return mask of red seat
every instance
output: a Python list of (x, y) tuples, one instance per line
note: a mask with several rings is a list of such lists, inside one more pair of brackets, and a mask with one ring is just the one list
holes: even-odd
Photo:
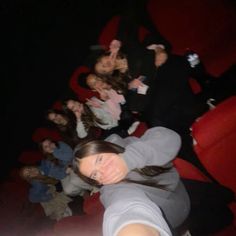
[(210, 180), (197, 168), (193, 165), (191, 163), (179, 158), (177, 158), (174, 160), (174, 164), (179, 173), (181, 177), (181, 178), (188, 179), (196, 180), (205, 182), (209, 182)]
[(200, 85), (197, 81), (198, 80), (192, 79), (194, 78), (189, 78), (189, 83), (192, 90), (194, 94), (198, 94), (199, 93), (203, 90), (202, 89)]
[(88, 67), (84, 66), (81, 66), (77, 68), (72, 75), (69, 82), (69, 86), (72, 90), (77, 96), (78, 100), (82, 102), (86, 102), (86, 99), (88, 99), (94, 96), (99, 97), (99, 94), (96, 92), (92, 91), (92, 90), (81, 87), (78, 82), (79, 76), (83, 73), (89, 73), (90, 69)]
[[(234, 23), (236, 20), (235, 7), (232, 5), (220, 0), (210, 1), (199, 0), (193, 4), (186, 0), (179, 1), (174, 7), (170, 7), (169, 2), (164, 0), (150, 0), (148, 6), (148, 10), (151, 17), (162, 35), (168, 39), (173, 44), (173, 52), (179, 54), (183, 54), (188, 46), (199, 54), (207, 69), (213, 75), (218, 76), (226, 70), (230, 66), (235, 63), (236, 47), (236, 42), (235, 38), (236, 32), (236, 28)], [(222, 43), (228, 46), (225, 47), (221, 47)], [(183, 14), (183, 9), (186, 9), (185, 14)], [(211, 17), (209, 17), (209, 12), (211, 12)], [(172, 27), (174, 22), (176, 27)], [(213, 38), (215, 39), (213, 43)]]
[(36, 164), (44, 158), (42, 153), (40, 151), (32, 150), (25, 150), (27, 151), (23, 151), (18, 158), (18, 161), (21, 163), (28, 165), (34, 165)]
[(90, 196), (84, 200), (83, 207), (84, 212), (89, 215), (91, 215), (99, 213), (104, 211), (104, 208), (100, 201), (100, 193), (98, 193), (100, 192), (96, 193), (91, 196)]
[(63, 106), (61, 101), (56, 101), (52, 104), (52, 108), (58, 110), (62, 110), (62, 108)]
[(141, 137), (148, 128), (146, 123), (142, 122), (140, 122), (140, 123), (135, 131), (132, 135), (132, 136)]
[(40, 204), (30, 203), (28, 199), (28, 193), (30, 185), (27, 181), (23, 180), (19, 175), (19, 169), (16, 168), (11, 171), (10, 176), (10, 181), (5, 181), (0, 184), (1, 189), (0, 200), (1, 206), (0, 229), (1, 235), (7, 236), (18, 235), (34, 235), (39, 229), (44, 227), (48, 221)]
[(35, 142), (39, 142), (46, 138), (50, 138), (54, 140), (54, 141), (58, 141), (62, 140), (61, 136), (57, 130), (47, 128), (43, 127), (39, 127), (41, 128), (37, 128), (34, 132), (32, 136), (32, 140)]
[(104, 27), (101, 33), (100, 34), (98, 41), (100, 45), (105, 46), (103, 47), (108, 47), (109, 43), (114, 39), (115, 39), (117, 33), (118, 27), (120, 20), (120, 16), (114, 16)]
[[(175, 4), (175, 7), (170, 7), (168, 1), (160, 0), (150, 0), (147, 7), (149, 13), (155, 24), (162, 35), (172, 43), (174, 53), (181, 54), (185, 53), (186, 48), (190, 48), (197, 52), (209, 72), (215, 76), (219, 76), (233, 64), (236, 63), (235, 59), (236, 49), (236, 39), (235, 41), (236, 29), (234, 23), (236, 20), (235, 8), (228, 4), (220, 0), (213, 1), (215, 2), (200, 0), (191, 5), (188, 0), (182, 0)], [(100, 45), (108, 46), (111, 40), (115, 38), (120, 18), (119, 16), (115, 16), (108, 22), (101, 33), (98, 41)], [(140, 41), (145, 33), (142, 28), (140, 31)], [(182, 14), (183, 9), (187, 9), (186, 14)], [(224, 43), (227, 47), (222, 47), (222, 43)], [(175, 22), (175, 28), (173, 28), (173, 22)], [(209, 19), (209, 12), (211, 12), (211, 16)], [(212, 38), (215, 39), (213, 44)]]
[(195, 141), (194, 147), (199, 159), (212, 176), (218, 180), (222, 184), (230, 188), (236, 193), (236, 144), (236, 96), (233, 96), (220, 104), (214, 109), (210, 111), (205, 114), (192, 125), (192, 135)]
[[(115, 39), (117, 34), (119, 22), (120, 22), (120, 16), (114, 16), (106, 25), (100, 35), (98, 40), (99, 44), (103, 46), (104, 48), (108, 48), (109, 45), (112, 40)], [(145, 28), (141, 26), (139, 29), (139, 35), (138, 35), (140, 42), (142, 42), (147, 34), (149, 33)]]
[[(223, 185), (228, 187), (236, 193), (236, 125), (236, 96), (233, 96), (220, 104), (214, 109), (210, 111), (205, 114), (197, 121), (193, 124), (192, 129), (192, 135), (195, 141), (194, 147), (199, 159), (203, 165), (211, 175)], [(234, 226), (236, 226), (236, 204), (232, 203), (230, 207), (234, 214)], [(219, 235), (223, 235), (223, 233)]]
[(102, 227), (103, 213), (93, 215), (73, 216), (65, 218), (64, 218), (56, 223), (54, 227), (54, 234), (57, 236), (79, 236), (77, 235), (86, 236), (101, 236), (102, 234)]

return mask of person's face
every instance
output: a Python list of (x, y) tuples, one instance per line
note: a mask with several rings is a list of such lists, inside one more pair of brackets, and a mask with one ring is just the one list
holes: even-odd
[(79, 101), (69, 100), (67, 103), (67, 108), (73, 112), (76, 113), (80, 113), (80, 115), (83, 111), (83, 104), (78, 102)]
[(56, 147), (55, 143), (50, 140), (47, 139), (43, 141), (42, 144), (42, 148), (45, 153), (51, 153), (49, 154), (53, 153), (53, 152)]
[(89, 75), (91, 76), (88, 76), (86, 81), (88, 86), (93, 90), (100, 91), (98, 90), (106, 89), (110, 89), (110, 86), (106, 83), (104, 82), (100, 79), (94, 75)]
[(64, 125), (68, 122), (67, 121), (61, 114), (53, 113), (49, 113), (48, 115), (48, 119), (58, 125)]
[(36, 177), (40, 175), (40, 172), (38, 168), (34, 167), (27, 167), (26, 169), (25, 167), (22, 173), (23, 177), (27, 179), (35, 178)]
[(80, 160), (78, 160), (77, 165), (78, 168), (81, 173), (82, 174), (87, 177), (97, 181), (99, 183), (104, 185), (109, 184), (117, 183), (118, 182), (123, 178), (126, 173), (126, 166), (125, 162), (121, 156), (117, 154), (113, 153), (101, 153), (99, 154), (91, 155)]
[(158, 67), (164, 64), (166, 61), (168, 57), (167, 53), (163, 50), (164, 51), (159, 52), (155, 57), (155, 65)]
[(95, 71), (99, 74), (105, 75), (110, 74), (112, 73), (115, 68), (115, 64), (113, 60), (108, 56), (103, 56), (95, 65)]

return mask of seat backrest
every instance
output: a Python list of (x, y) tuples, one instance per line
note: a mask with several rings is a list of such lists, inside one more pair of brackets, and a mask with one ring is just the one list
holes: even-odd
[(83, 88), (83, 87), (79, 85), (78, 80), (79, 80), (79, 76), (83, 73), (89, 73), (90, 69), (88, 67), (84, 66), (80, 66), (74, 71), (71, 77), (69, 82), (69, 86), (76, 95), (79, 101), (84, 102), (86, 102), (86, 99), (89, 99), (94, 96), (99, 97), (98, 93), (93, 91), (89, 89)]
[(32, 140), (37, 143), (38, 142), (39, 142), (46, 138), (50, 138), (54, 140), (54, 141), (58, 141), (62, 140), (62, 138), (60, 134), (57, 130), (49, 128), (44, 127), (40, 127), (38, 128), (37, 128), (34, 132), (32, 136)]
[(40, 151), (36, 150), (26, 150), (22, 152), (18, 158), (18, 161), (23, 164), (28, 165), (35, 165), (43, 159), (44, 159), (44, 157), (42, 153)]
[(201, 117), (197, 120), (195, 122), (192, 126), (192, 135), (195, 141), (196, 141), (195, 148), (198, 153), (202, 150), (206, 149), (215, 144), (233, 132), (236, 132), (236, 96), (233, 96), (216, 106), (216, 108), (206, 113)]
[(205, 114), (197, 121), (193, 124), (192, 129), (192, 135), (195, 142), (194, 147), (199, 159), (204, 166), (212, 176), (222, 184), (230, 188), (236, 193), (236, 124), (236, 96), (233, 96), (220, 104), (214, 109), (210, 111)]
[(199, 169), (189, 162), (180, 158), (176, 158), (174, 161), (174, 165), (176, 169), (177, 169), (179, 173), (181, 178), (195, 180), (206, 182), (210, 182), (210, 181)]

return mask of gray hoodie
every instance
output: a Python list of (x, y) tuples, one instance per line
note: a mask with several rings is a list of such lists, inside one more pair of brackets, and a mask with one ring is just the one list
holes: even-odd
[[(171, 227), (175, 228), (181, 225), (189, 214), (190, 207), (190, 203), (188, 195), (182, 183), (176, 170), (172, 165), (171, 161), (175, 158), (179, 150), (181, 143), (179, 135), (172, 130), (162, 127), (156, 127), (147, 130), (143, 136), (139, 138), (134, 137), (130, 137), (123, 139), (114, 134), (105, 140), (114, 143), (126, 148), (122, 155), (128, 166), (129, 172), (126, 178), (133, 180), (155, 180), (158, 184), (165, 185), (165, 189), (144, 185), (124, 182), (103, 186), (100, 191), (102, 193), (100, 198), (106, 210), (104, 215), (103, 226), (103, 232), (104, 236), (114, 236), (124, 226), (130, 223), (143, 223), (154, 227), (159, 230), (162, 236), (172, 235), (166, 223), (167, 222)], [(166, 167), (170, 167), (170, 170), (155, 177), (149, 177), (143, 176), (132, 170), (151, 165)]]

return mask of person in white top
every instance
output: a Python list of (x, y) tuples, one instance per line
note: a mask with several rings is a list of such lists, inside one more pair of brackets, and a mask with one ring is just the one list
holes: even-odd
[(65, 102), (66, 109), (68, 109), (73, 112), (76, 117), (77, 121), (77, 124), (76, 129), (77, 133), (80, 138), (85, 138), (88, 134), (89, 129), (92, 127), (99, 127), (102, 129), (107, 130), (105, 129), (110, 129), (117, 126), (118, 124), (118, 120), (113, 117), (107, 110), (106, 108), (106, 104), (97, 104), (93, 101), (88, 99), (87, 103), (81, 103), (78, 101), (70, 99)]

